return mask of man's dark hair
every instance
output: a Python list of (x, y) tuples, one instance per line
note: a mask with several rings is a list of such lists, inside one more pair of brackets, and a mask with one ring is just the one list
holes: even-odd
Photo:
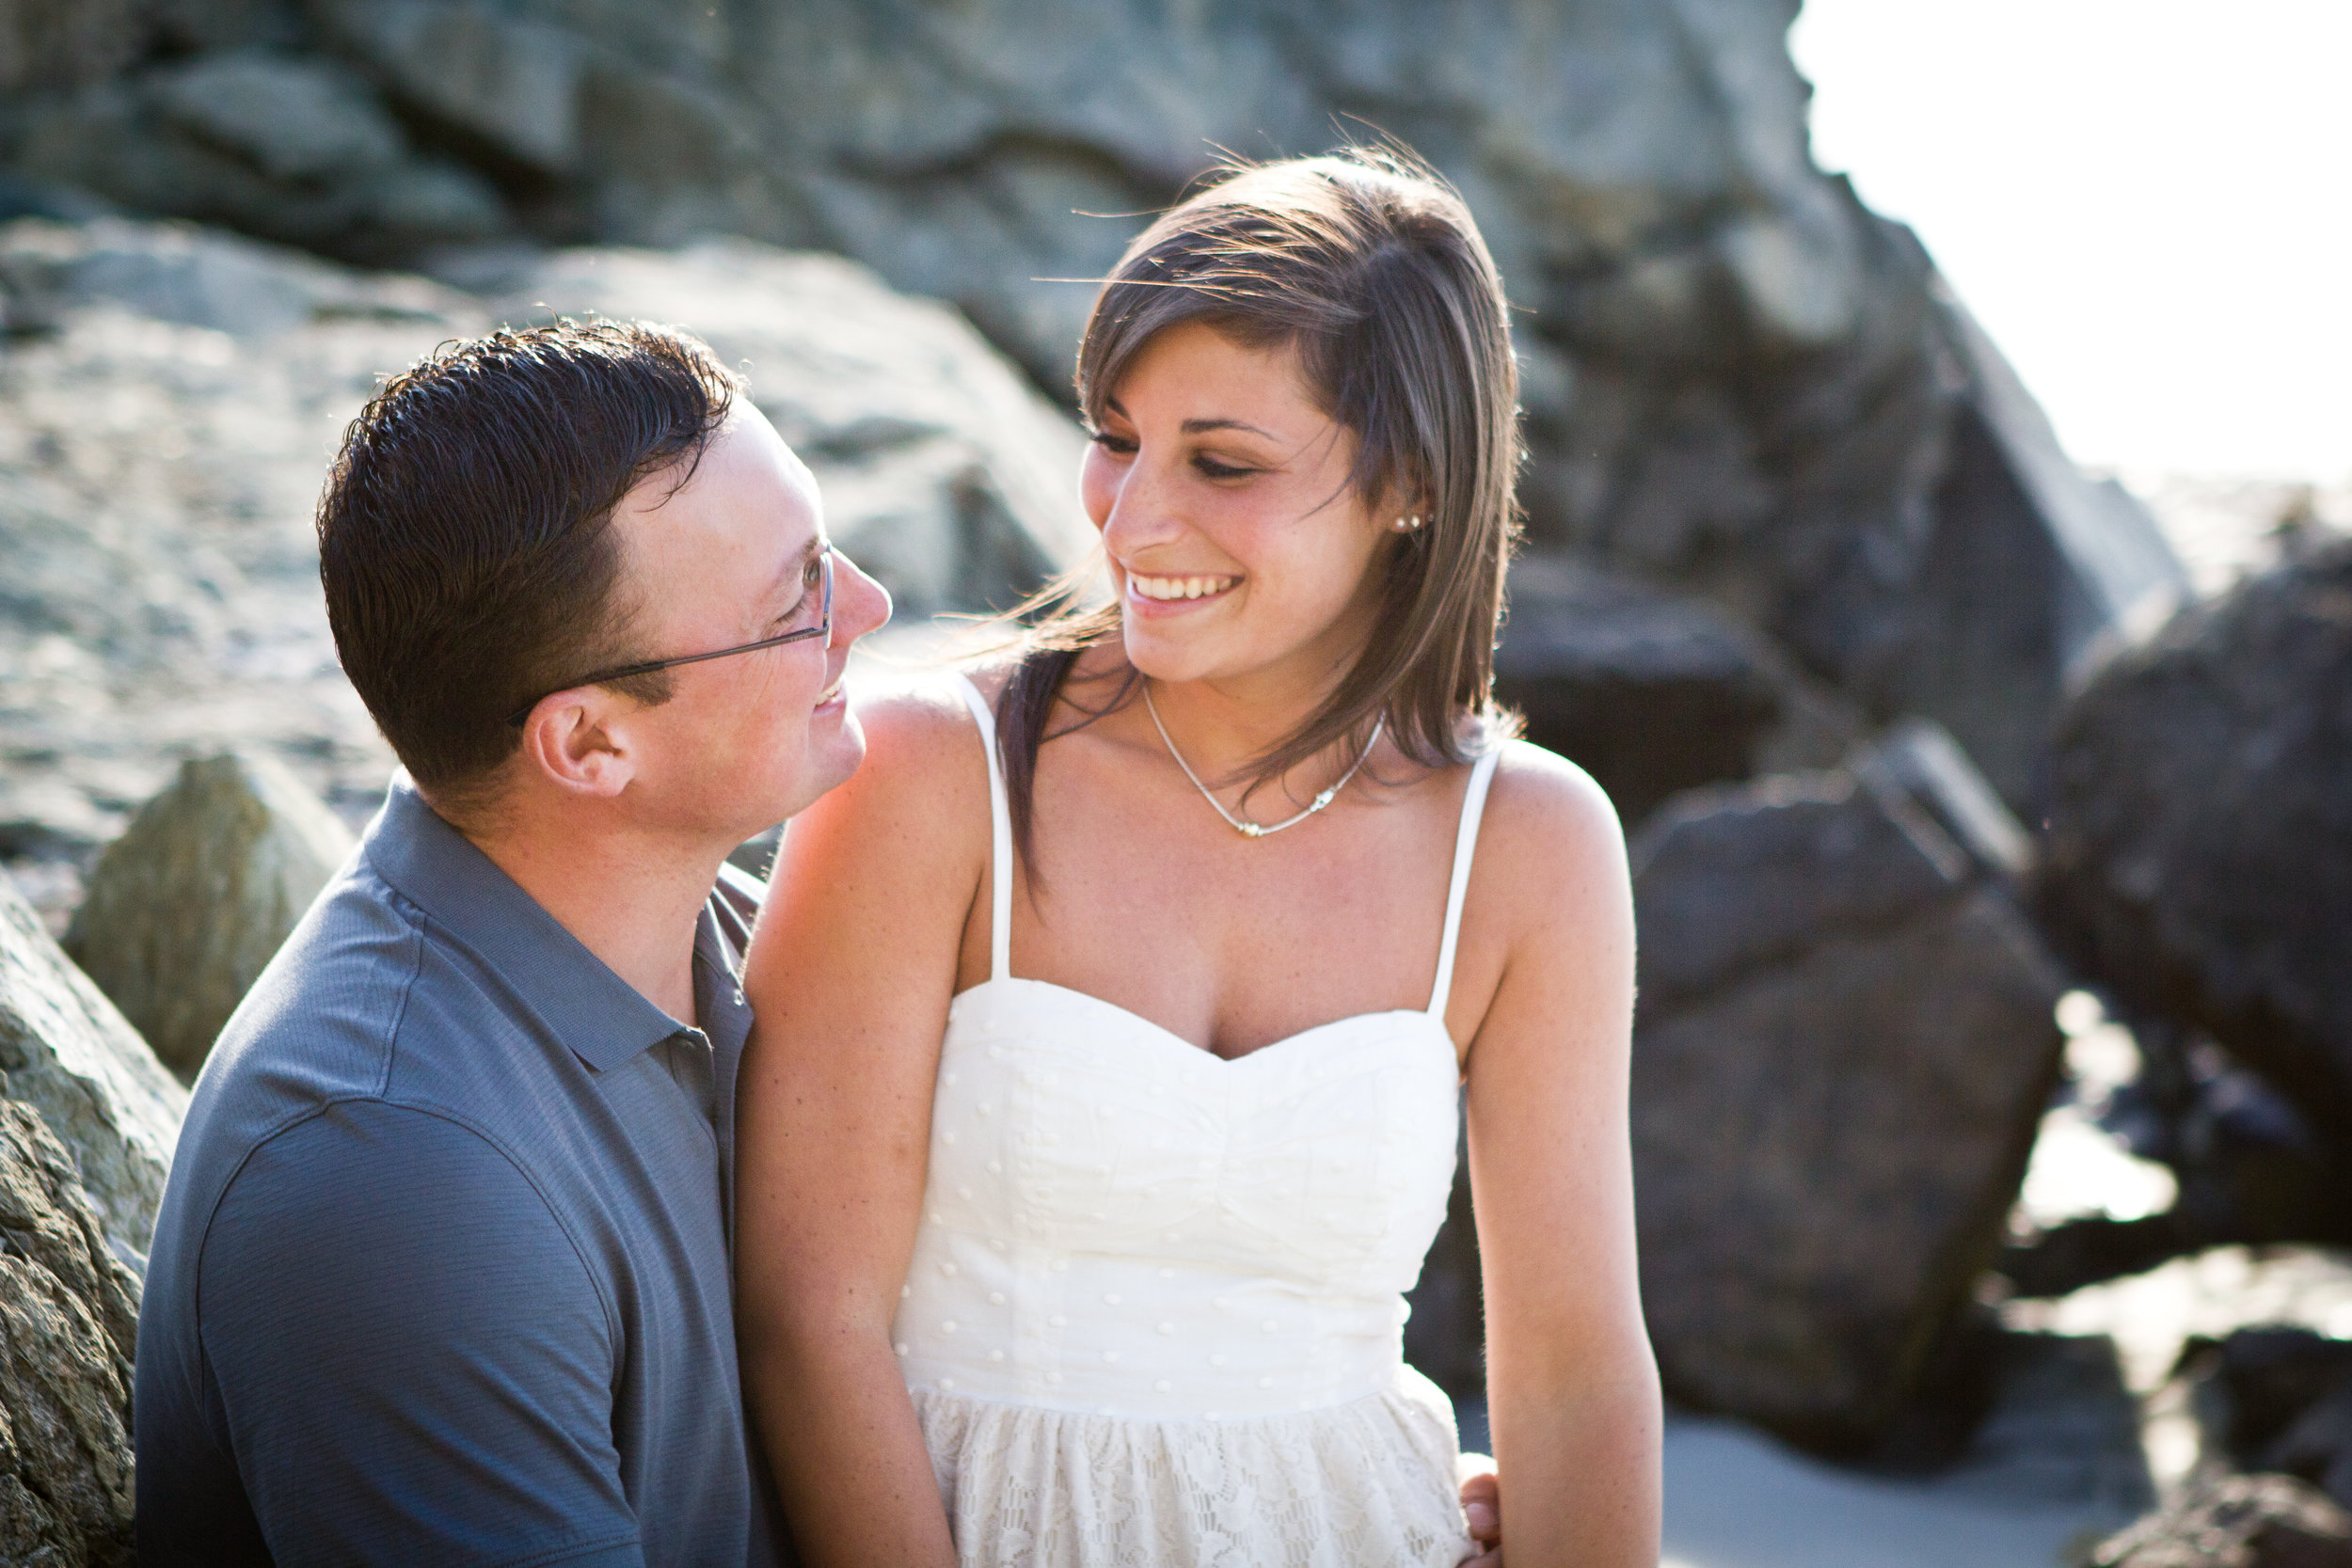
[[(401, 762), (438, 804), (462, 805), (518, 744), (507, 716), (537, 696), (590, 672), (648, 657), (628, 645), (634, 607), (620, 591), (618, 545), (608, 525), (618, 503), (641, 480), (674, 471), (683, 486), (741, 386), (693, 337), (646, 323), (565, 322), (447, 344), (389, 382), (348, 427), (317, 511), (321, 571), (331, 628), (344, 670)], [(666, 700), (667, 679), (660, 673), (611, 683), (644, 702)]]

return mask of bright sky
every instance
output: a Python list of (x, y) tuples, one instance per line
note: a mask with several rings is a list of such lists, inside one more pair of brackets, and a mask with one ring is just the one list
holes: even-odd
[(1799, 67), (1816, 86), (1813, 143), (1820, 165), (1851, 174), (1866, 203), (1910, 224), (2043, 403), (2076, 460), (2132, 473), (2247, 474), (2341, 483), (2352, 479), (2352, 0), (1808, 0), (1790, 39)]

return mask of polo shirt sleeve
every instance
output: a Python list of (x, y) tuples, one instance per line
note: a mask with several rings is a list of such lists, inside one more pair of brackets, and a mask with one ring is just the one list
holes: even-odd
[(496, 1146), (465, 1126), (430, 1112), (371, 1101), (342, 1101), (271, 1138), (249, 1158), (218, 1204), (202, 1243), (198, 1307), (203, 1353), (222, 1419), (262, 1534), (277, 1562), (637, 1567), (642, 1561), (636, 1520), (621, 1485), (612, 1418), (618, 1346), (613, 1319), (575, 1243), (532, 1183)]

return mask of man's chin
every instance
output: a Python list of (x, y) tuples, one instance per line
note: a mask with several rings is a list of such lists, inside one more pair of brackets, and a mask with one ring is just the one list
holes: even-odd
[(848, 717), (835, 734), (810, 747), (811, 753), (781, 816), (787, 818), (798, 814), (832, 789), (848, 781), (862, 764), (866, 753), (866, 740), (854, 717)]

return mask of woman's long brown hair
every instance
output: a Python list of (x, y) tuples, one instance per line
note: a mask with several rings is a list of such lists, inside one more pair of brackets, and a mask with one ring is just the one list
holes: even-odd
[[(1439, 177), (1402, 149), (1382, 147), (1260, 166), (1233, 166), (1139, 234), (1100, 291), (1078, 354), (1077, 388), (1083, 414), (1097, 426), (1124, 372), (1152, 337), (1180, 323), (1200, 321), (1252, 347), (1294, 346), (1318, 404), (1359, 440), (1350, 488), (1360, 497), (1402, 497), (1425, 521), (1387, 554), (1378, 631), (1327, 698), (1292, 736), (1253, 760), (1245, 775), (1252, 791), (1341, 740), (1360, 749), (1382, 716), (1396, 746), (1424, 767), (1461, 764), (1515, 727), (1491, 701), (1493, 649), (1502, 608), (1503, 569), (1520, 526), (1514, 492), (1520, 454), (1515, 367), (1501, 278), (1464, 202)], [(1087, 650), (1120, 638), (1121, 608), (1085, 601), (1092, 562), (1050, 585), (1018, 612), (1031, 620), (995, 713), (1016, 843), (1030, 870), (1036, 764), (1057, 697), (1069, 699), (1090, 721), (1132, 699), (1138, 677), (1128, 666), (1101, 703), (1083, 704), (1063, 689)]]

